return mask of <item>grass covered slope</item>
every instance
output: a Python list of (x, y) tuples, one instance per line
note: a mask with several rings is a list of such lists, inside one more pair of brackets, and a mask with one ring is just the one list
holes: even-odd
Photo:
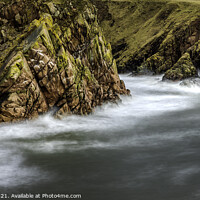
[[(166, 79), (171, 79), (175, 80), (197, 75), (197, 71), (198, 57), (194, 46), (200, 38), (200, 1), (162, 1), (144, 0), (140, 1), (134, 0), (116, 0), (106, 1), (100, 0), (96, 2), (97, 9), (98, 8), (102, 26), (106, 37), (112, 44), (114, 56), (116, 59), (120, 71), (127, 71), (125, 70), (135, 71), (138, 73), (144, 73), (152, 70), (155, 73), (162, 73), (168, 71), (165, 76)], [(186, 67), (188, 62), (191, 62), (188, 68)], [(184, 60), (186, 61), (186, 65), (183, 66)]]

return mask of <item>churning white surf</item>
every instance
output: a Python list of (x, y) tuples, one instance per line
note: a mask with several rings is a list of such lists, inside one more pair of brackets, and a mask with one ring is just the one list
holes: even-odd
[(181, 110), (193, 107), (197, 103), (200, 92), (200, 87), (195, 87), (191, 88), (179, 86), (179, 83), (173, 83), (161, 82), (161, 76), (145, 77), (147, 76), (137, 77), (130, 77), (126, 75), (122, 75), (121, 78), (125, 81), (126, 85), (131, 91), (132, 97), (122, 97), (122, 103), (114, 104), (109, 103), (97, 108), (93, 115), (85, 116), (69, 116), (61, 120), (56, 119), (49, 113), (43, 116), (41, 116), (37, 119), (32, 121), (26, 121), (10, 125), (11, 124), (5, 124), (0, 126), (0, 136), (1, 140), (7, 140), (21, 138), (37, 138), (54, 135), (61, 133), (74, 132), (90, 132), (92, 131), (101, 133), (109, 130), (122, 130), (127, 129), (129, 125), (138, 124), (136, 123), (149, 117), (177, 110)]
[[(24, 177), (34, 178), (38, 173), (42, 173), (39, 168), (29, 167), (20, 167), (23, 163), (23, 151), (30, 151), (48, 153), (86, 150), (91, 149), (110, 149), (127, 148), (133, 146), (155, 146), (170, 140), (171, 141), (179, 140), (192, 134), (198, 136), (197, 129), (192, 132), (180, 129), (167, 132), (168, 127), (164, 126), (166, 119), (170, 125), (170, 119), (174, 112), (185, 111), (199, 106), (200, 88), (196, 87), (190, 88), (179, 86), (179, 83), (161, 82), (162, 76), (152, 76), (132, 77), (122, 74), (121, 78), (125, 81), (126, 85), (131, 91), (132, 97), (122, 97), (122, 102), (115, 104), (109, 103), (97, 108), (95, 112), (88, 116), (69, 116), (61, 120), (56, 119), (49, 113), (32, 121), (26, 121), (14, 124), (6, 124), (0, 125), (0, 160), (1, 164), (0, 171), (0, 185), (6, 186), (18, 184), (19, 178), (25, 181)], [(177, 116), (177, 123), (182, 123), (188, 116)], [(194, 115), (193, 118), (199, 118), (199, 115)], [(17, 175), (13, 175), (15, 171), (17, 171)]]

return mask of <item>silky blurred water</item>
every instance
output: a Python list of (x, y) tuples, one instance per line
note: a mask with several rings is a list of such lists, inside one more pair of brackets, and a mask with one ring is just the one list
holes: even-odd
[(107, 104), (96, 109), (94, 114), (87, 116), (71, 116), (61, 120), (54, 119), (50, 113), (33, 121), (27, 121), (15, 124), (8, 124), (0, 125), (0, 189), (1, 193), (77, 193), (82, 194), (82, 199), (89, 200), (200, 200), (200, 124), (200, 87), (189, 88), (179, 86), (179, 83), (171, 83), (161, 82), (161, 76), (154, 76), (130, 77), (126, 75), (120, 76), (131, 91), (133, 97), (122, 97), (122, 103), (117, 104)]

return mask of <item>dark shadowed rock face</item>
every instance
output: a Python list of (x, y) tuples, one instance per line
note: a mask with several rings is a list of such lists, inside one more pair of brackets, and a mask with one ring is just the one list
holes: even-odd
[(0, 1), (0, 87), (0, 122), (6, 122), (36, 117), (54, 107), (57, 108), (56, 117), (71, 114), (87, 114), (91, 112), (95, 106), (100, 105), (106, 101), (114, 101), (118, 100), (120, 94), (129, 94), (125, 87), (124, 82), (119, 79), (115, 60), (113, 59), (111, 45), (107, 43), (98, 25), (96, 11), (94, 7), (87, 1), (69, 0), (43, 1), (14, 0), (10, 1)]

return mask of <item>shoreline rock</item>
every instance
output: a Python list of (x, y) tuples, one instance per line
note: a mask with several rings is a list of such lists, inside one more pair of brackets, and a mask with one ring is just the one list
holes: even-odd
[(80, 1), (76, 0), (57, 0), (56, 3), (51, 1), (39, 1), (32, 2), (21, 0), (13, 0), (9, 3), (5, 2), (1, 8), (0, 21), (0, 29), (4, 36), (1, 40), (0, 57), (0, 122), (7, 122), (25, 119), (32, 119), (54, 107), (58, 110), (55, 115), (59, 117), (70, 114), (88, 114), (92, 112), (95, 107), (107, 101), (116, 101), (120, 99), (119, 95), (129, 95), (130, 91), (126, 89), (123, 81), (119, 79), (115, 60), (113, 59), (111, 45), (106, 41), (104, 36), (98, 23), (95, 7), (87, 0)]

